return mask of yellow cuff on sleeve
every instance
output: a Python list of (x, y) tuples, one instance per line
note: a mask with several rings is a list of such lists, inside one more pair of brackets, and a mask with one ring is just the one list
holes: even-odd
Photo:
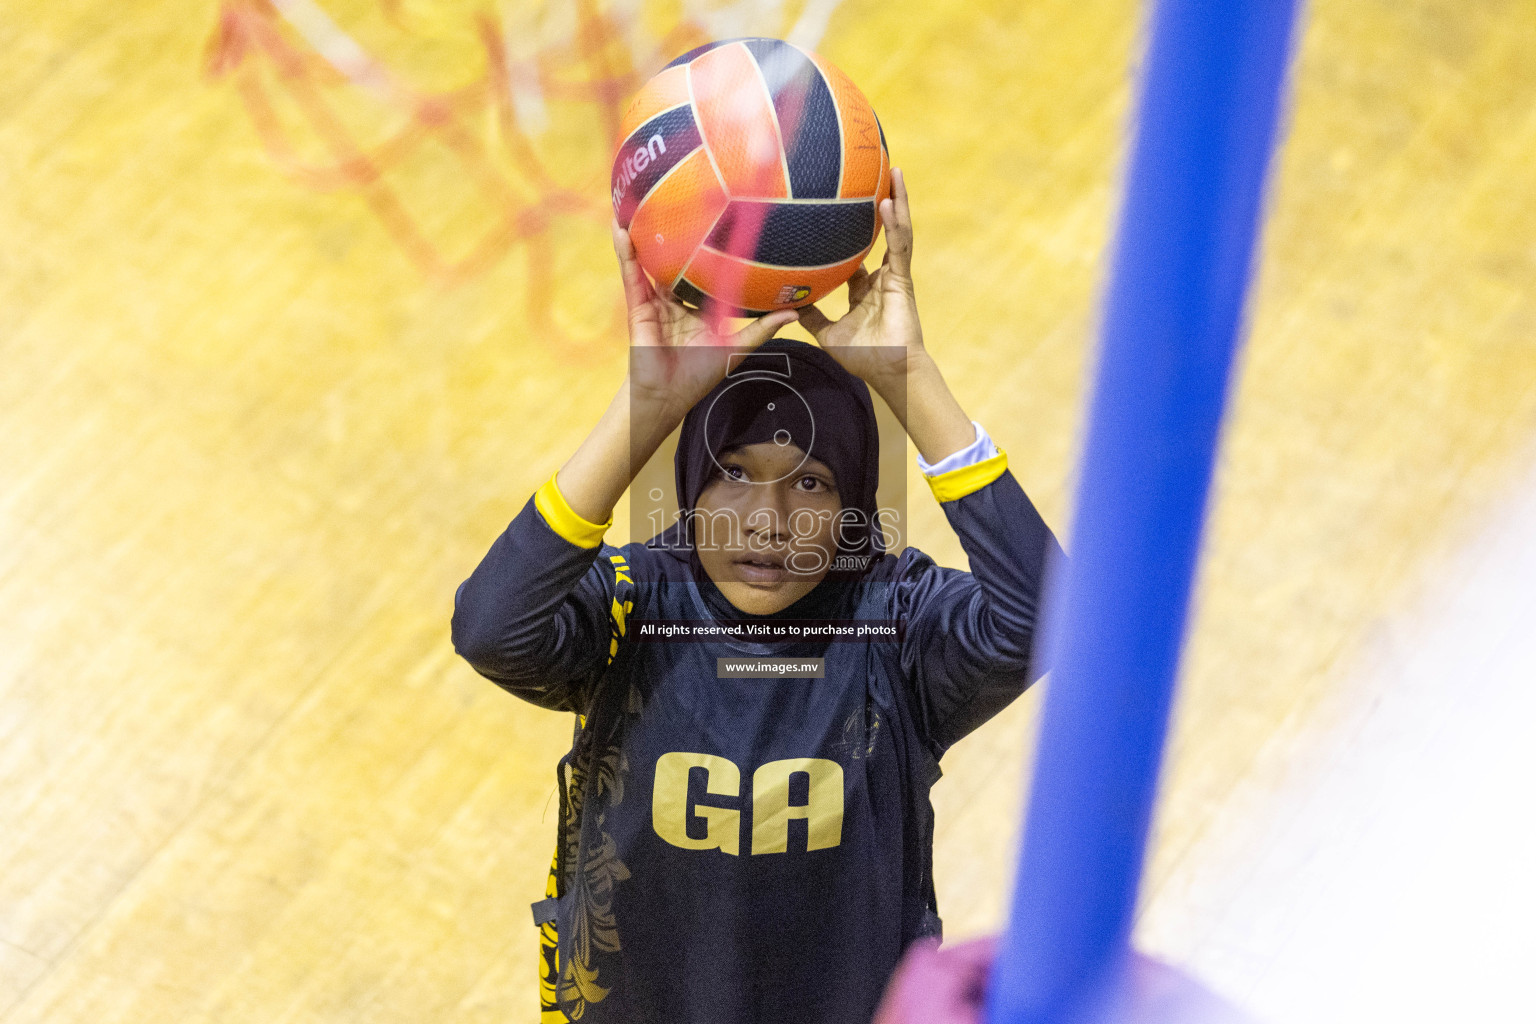
[(613, 523), (612, 515), (602, 524), (591, 523), (580, 516), (571, 508), (557, 487), (554, 475), (534, 495), (536, 508), (553, 531), (567, 541), (581, 547), (595, 548), (601, 545), (606, 531)]
[(926, 478), (937, 500), (941, 503), (955, 500), (975, 492), (998, 479), (1007, 468), (1006, 452), (999, 448), (997, 455), (978, 463)]

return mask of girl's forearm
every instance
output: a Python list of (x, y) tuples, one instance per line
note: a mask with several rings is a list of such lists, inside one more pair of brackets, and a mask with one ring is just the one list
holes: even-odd
[(627, 377), (614, 398), (590, 433), (557, 473), (556, 484), (573, 511), (590, 522), (605, 523), (636, 473), (650, 458), (671, 431), (662, 412), (648, 407), (638, 409), (632, 408), (629, 381)]
[(876, 389), (896, 413), (924, 459), (933, 464), (971, 444), (977, 439), (974, 426), (948, 387), (932, 357), (926, 351), (910, 356), (903, 379), (877, 385)]

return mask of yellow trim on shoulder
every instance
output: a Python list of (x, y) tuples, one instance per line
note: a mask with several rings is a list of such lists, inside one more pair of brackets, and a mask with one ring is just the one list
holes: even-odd
[(999, 447), (998, 454), (979, 463), (963, 467), (935, 476), (925, 477), (937, 500), (942, 503), (958, 499), (975, 492), (998, 479), (1007, 469), (1006, 453)]
[(572, 509), (556, 485), (556, 479), (553, 475), (534, 495), (536, 508), (553, 531), (567, 541), (581, 547), (595, 548), (601, 545), (606, 530), (614, 524), (611, 513), (606, 523), (596, 524), (585, 520)]

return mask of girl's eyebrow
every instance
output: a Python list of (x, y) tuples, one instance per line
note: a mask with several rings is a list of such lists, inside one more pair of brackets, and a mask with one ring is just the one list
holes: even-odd
[[(800, 475), (810, 473), (824, 476), (835, 482), (835, 476), (830, 467), (814, 458), (808, 457), (796, 472)], [(722, 463), (728, 460), (741, 460), (744, 446), (734, 446), (718, 452), (715, 456), (715, 460)]]

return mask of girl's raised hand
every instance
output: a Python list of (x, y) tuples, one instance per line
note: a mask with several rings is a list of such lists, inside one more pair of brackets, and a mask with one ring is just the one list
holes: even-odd
[(879, 211), (887, 240), (887, 250), (881, 266), (872, 275), (860, 267), (848, 281), (849, 313), (832, 322), (813, 305), (801, 308), (800, 322), (839, 363), (877, 389), (888, 382), (899, 380), (906, 370), (909, 357), (923, 351), (922, 333), (916, 306), (911, 267), (913, 237), (912, 224), (903, 172), (892, 168), (892, 197), (880, 203)]
[(622, 274), (631, 346), (648, 351), (632, 353), (630, 379), (632, 411), (677, 422), (726, 375), (727, 359), (703, 357), (699, 350), (718, 347), (741, 350), (753, 350), (774, 336), (777, 330), (799, 318), (795, 309), (772, 312), (729, 334), (724, 318), (708, 318), (654, 289), (641, 268), (629, 234), (614, 221), (612, 225), (613, 242)]

